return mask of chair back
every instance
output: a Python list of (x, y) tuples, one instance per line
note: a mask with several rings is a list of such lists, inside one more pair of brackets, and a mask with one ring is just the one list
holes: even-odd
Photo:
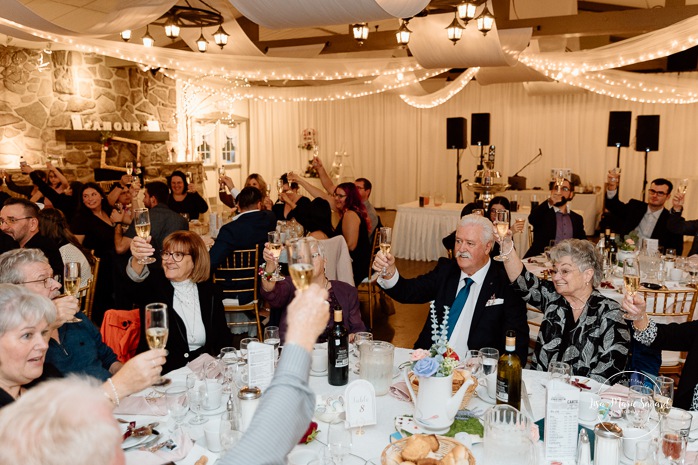
[[(81, 288), (80, 299), (80, 307), (83, 313), (90, 319), (91, 319), (96, 287), (98, 276), (100, 262), (100, 258), (95, 256), (95, 262), (92, 268), (92, 277), (88, 279), (87, 286)], [(85, 290), (84, 294), (81, 290)]]
[(672, 290), (668, 289), (656, 290), (650, 290), (640, 289), (638, 292), (643, 298), (647, 304), (646, 312), (650, 316), (659, 317), (664, 322), (676, 322), (678, 323), (692, 321), (696, 303), (697, 289), (692, 289)]
[(140, 309), (126, 310), (112, 310), (105, 311), (104, 317), (100, 331), (104, 342), (114, 351), (120, 362), (124, 363), (134, 356), (135, 356), (140, 337)]
[[(228, 327), (256, 325), (261, 337), (262, 331), (259, 315), (258, 294), (258, 283), (259, 245), (253, 248), (234, 251), (218, 266), (213, 275), (213, 282), (219, 285), (223, 293), (223, 304), (226, 312), (232, 312), (255, 311), (255, 321), (228, 321)], [(234, 304), (227, 299), (236, 299), (238, 303)]]
[(331, 238), (318, 241), (322, 246), (326, 260), (326, 275), (328, 279), (342, 281), (354, 286), (353, 274), (350, 254), (344, 237), (340, 234)]

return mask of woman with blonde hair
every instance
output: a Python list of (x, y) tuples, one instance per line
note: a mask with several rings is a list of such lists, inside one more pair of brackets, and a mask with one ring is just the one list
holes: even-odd
[[(269, 195), (268, 185), (262, 176), (257, 173), (252, 173), (247, 177), (243, 187), (256, 187), (262, 194), (262, 210), (272, 210), (273, 203)], [(223, 176), (219, 180), (220, 185), (227, 187), (230, 193), (222, 191), (219, 192), (219, 198), (223, 204), (231, 208), (235, 208), (235, 200), (240, 191), (239, 189), (235, 188), (234, 184), (231, 178), (227, 176)]]

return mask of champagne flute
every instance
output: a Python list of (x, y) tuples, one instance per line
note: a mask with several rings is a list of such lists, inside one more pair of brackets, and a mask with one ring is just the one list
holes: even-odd
[(278, 326), (267, 326), (264, 330), (264, 338), (263, 340), (264, 344), (270, 345), (274, 347), (275, 361), (278, 357), (278, 351), (280, 343), (280, 339), (279, 328)]
[[(624, 261), (623, 266), (623, 280), (626, 294), (633, 298), (637, 292), (640, 285), (640, 268), (638, 258), (629, 258)], [(624, 312), (623, 318), (629, 320), (634, 320), (638, 318)]]
[(185, 174), (187, 184), (191, 184), (193, 179), (192, 174), (190, 171), (187, 171)]
[[(145, 240), (150, 236), (151, 224), (149, 214), (149, 210), (146, 208), (140, 208), (135, 210), (134, 214), (134, 218), (135, 228), (137, 235), (141, 238)], [(138, 264), (150, 264), (155, 262), (157, 260), (153, 257), (147, 257), (138, 259)]]
[(509, 219), (510, 221), (510, 215), (509, 211), (504, 209), (505, 210), (497, 210), (496, 213), (495, 226), (499, 240), (500, 244), (500, 254), (493, 259), (499, 261), (504, 261), (508, 260), (508, 255), (503, 254), (503, 247), (502, 245), (510, 226)]
[[(145, 306), (145, 332), (148, 345), (151, 349), (156, 349), (165, 348), (167, 342), (169, 331), (167, 305), (163, 303), (152, 303)], [(154, 385), (161, 386), (169, 384), (171, 380), (162, 376)]]
[(224, 193), (226, 192), (226, 187), (224, 183), (222, 182), (222, 178), (226, 175), (225, 168), (222, 166), (218, 168), (219, 182), (219, 192)]
[(351, 452), (352, 444), (352, 434), (350, 430), (346, 428), (344, 422), (340, 422), (338, 423), (330, 424), (328, 436), (328, 447), (333, 460), (336, 465), (342, 465), (345, 457), (347, 455)]
[[(65, 294), (72, 296), (77, 296), (80, 288), (81, 276), (80, 263), (76, 262), (69, 262), (64, 264), (63, 282)], [(66, 323), (78, 323), (82, 321), (81, 319), (74, 315), (72, 318), (66, 321)]]
[(681, 180), (678, 186), (678, 192), (684, 195), (686, 194), (689, 180), (686, 178), (685, 178)]
[(129, 177), (129, 182), (132, 182), (133, 166), (133, 162), (126, 162), (125, 164), (126, 172)]
[(274, 258), (276, 266), (274, 273), (270, 280), (276, 282), (285, 280), (285, 278), (280, 275), (280, 267), (279, 258), (283, 247), (281, 237), (281, 233), (277, 230), (268, 232), (268, 238), (269, 248)]
[(654, 407), (660, 417), (660, 425), (662, 422), (662, 417), (666, 417), (671, 410), (673, 402), (674, 390), (674, 380), (665, 376), (658, 376), (654, 382), (653, 393)]
[(556, 170), (555, 173), (555, 185), (557, 189), (558, 193), (560, 193), (565, 180), (565, 171), (563, 170)]
[[(379, 231), (379, 246), (381, 251), (386, 257), (390, 254), (392, 237), (392, 227), (381, 227)], [(381, 276), (385, 276), (387, 271), (385, 267), (381, 271)]]
[(290, 275), (295, 286), (301, 292), (308, 288), (310, 284), (314, 270), (310, 249), (309, 241), (305, 238), (299, 238), (287, 242), (287, 248), (289, 264), (289, 269)]
[(621, 172), (621, 168), (620, 167), (616, 167), (611, 170), (611, 181), (615, 183), (616, 182), (618, 182), (618, 174), (619, 176)]
[(284, 183), (282, 179), (277, 179), (276, 186), (277, 186), (277, 190), (278, 200), (281, 200), (281, 195), (283, 192), (283, 187)]

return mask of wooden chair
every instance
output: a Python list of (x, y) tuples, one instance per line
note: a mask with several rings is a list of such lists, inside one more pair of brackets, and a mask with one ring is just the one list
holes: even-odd
[[(213, 283), (220, 283), (224, 297), (224, 311), (233, 313), (254, 311), (254, 320), (248, 321), (228, 322), (228, 327), (248, 326), (257, 325), (258, 336), (261, 340), (263, 334), (260, 317), (258, 295), (258, 278), (257, 274), (259, 258), (258, 245), (254, 248), (235, 251), (216, 269), (213, 278)], [(237, 298), (241, 294), (252, 294), (252, 300), (248, 303), (236, 305), (225, 304), (225, 298)]]
[(380, 235), (376, 233), (374, 236), (369, 264), (368, 278), (367, 278), (356, 286), (360, 297), (362, 296), (366, 296), (368, 303), (368, 331), (372, 330), (373, 326), (374, 299), (379, 298), (383, 295), (383, 291), (376, 281), (371, 280), (373, 273), (372, 265), (376, 254), (380, 248), (379, 249)]
[[(672, 290), (647, 290), (641, 289), (638, 291), (647, 304), (646, 313), (650, 316), (663, 323), (679, 323), (692, 321), (693, 315), (696, 305), (696, 298), (698, 295), (698, 290), (694, 289)], [(686, 355), (685, 351), (681, 353), (678, 363), (670, 365), (661, 365), (659, 372), (660, 375), (672, 377), (677, 384), (681, 375)]]
[(99, 269), (100, 259), (95, 256), (95, 263), (92, 267), (92, 277), (87, 282), (85, 286), (81, 287), (79, 294), (79, 302), (81, 311), (91, 320), (92, 311), (94, 300), (95, 292)]

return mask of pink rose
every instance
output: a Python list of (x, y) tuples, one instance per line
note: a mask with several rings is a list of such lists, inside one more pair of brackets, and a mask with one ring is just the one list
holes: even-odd
[(635, 243), (633, 239), (631, 238), (627, 238), (625, 242), (630, 245), (634, 245)]
[(415, 362), (424, 358), (430, 356), (430, 352), (426, 350), (422, 349), (417, 349), (412, 352), (411, 357), (411, 362)]

